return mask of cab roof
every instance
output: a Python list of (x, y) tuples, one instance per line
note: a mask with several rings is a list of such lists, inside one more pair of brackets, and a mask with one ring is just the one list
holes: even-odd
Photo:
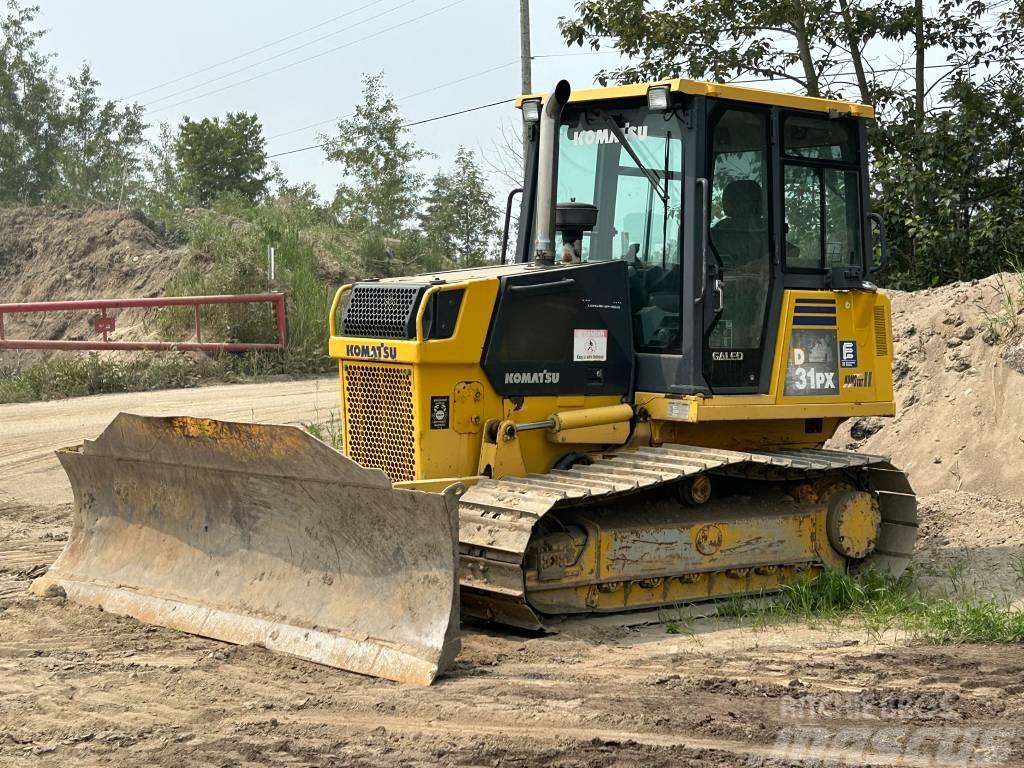
[[(845, 115), (862, 118), (874, 118), (875, 112), (872, 106), (853, 102), (796, 95), (777, 91), (733, 85), (684, 79), (671, 79), (652, 82), (573, 90), (569, 100), (569, 104), (591, 101), (636, 98), (645, 98), (650, 86), (666, 85), (674, 92), (789, 108)], [(516, 100), (516, 107), (521, 107), (522, 101), (530, 99), (545, 98), (546, 92), (520, 96)]]

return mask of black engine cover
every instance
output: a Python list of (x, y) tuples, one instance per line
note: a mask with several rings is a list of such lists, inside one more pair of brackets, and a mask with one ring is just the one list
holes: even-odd
[(618, 261), (538, 267), (526, 273), (502, 278), (499, 296), (483, 358), (483, 367), (495, 391), (505, 396), (592, 394), (624, 394), (629, 391), (633, 354), (631, 323), (626, 263)]

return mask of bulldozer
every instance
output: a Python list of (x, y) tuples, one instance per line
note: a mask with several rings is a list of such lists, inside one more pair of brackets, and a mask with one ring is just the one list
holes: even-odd
[(99, 438), (59, 453), (75, 495), (73, 530), (65, 551), (33, 588), (146, 621), (234, 643), (252, 643), (336, 667), (410, 683), (430, 684), (458, 654), (461, 616), (541, 632), (566, 615), (643, 611), (724, 597), (767, 594), (830, 570), (874, 569), (899, 576), (911, 558), (917, 530), (916, 498), (906, 476), (884, 457), (823, 448), (847, 419), (894, 414), (890, 304), (872, 281), (887, 255), (884, 222), (870, 210), (866, 129), (874, 111), (867, 105), (680, 79), (576, 91), (562, 80), (548, 93), (518, 98), (528, 150), (514, 247), (509, 250), (511, 194), (500, 263), (406, 277), (362, 280), (339, 288), (329, 312), (329, 354), (338, 360), (342, 432), (340, 453), (298, 428), (120, 414)]

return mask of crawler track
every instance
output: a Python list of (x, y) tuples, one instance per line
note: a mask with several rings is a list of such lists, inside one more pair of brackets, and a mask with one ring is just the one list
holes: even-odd
[(552, 511), (609, 504), (631, 494), (640, 494), (703, 473), (738, 475), (772, 481), (812, 480), (830, 473), (861, 472), (865, 486), (877, 496), (883, 522), (875, 551), (864, 563), (892, 575), (900, 575), (910, 562), (917, 533), (916, 497), (904, 473), (892, 466), (886, 457), (839, 451), (802, 449), (742, 452), (682, 445), (664, 445), (608, 454), (588, 466), (481, 482), (466, 492), (460, 501), (460, 577), (463, 614), (530, 629), (543, 628), (543, 618), (528, 602), (524, 562), (526, 551), (538, 521)]

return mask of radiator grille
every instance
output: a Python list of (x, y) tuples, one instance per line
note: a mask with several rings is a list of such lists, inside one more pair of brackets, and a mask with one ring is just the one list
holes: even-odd
[(368, 283), (354, 285), (342, 319), (343, 334), (347, 336), (374, 338), (408, 339), (415, 337), (414, 315), (423, 286), (392, 285)]
[(344, 445), (347, 455), (362, 466), (382, 469), (393, 482), (413, 480), (415, 476), (412, 367), (376, 364), (346, 363), (344, 365), (344, 381), (346, 404), (346, 432)]
[(876, 356), (881, 357), (886, 356), (888, 352), (885, 309), (882, 305), (873, 307), (873, 319), (875, 351)]

